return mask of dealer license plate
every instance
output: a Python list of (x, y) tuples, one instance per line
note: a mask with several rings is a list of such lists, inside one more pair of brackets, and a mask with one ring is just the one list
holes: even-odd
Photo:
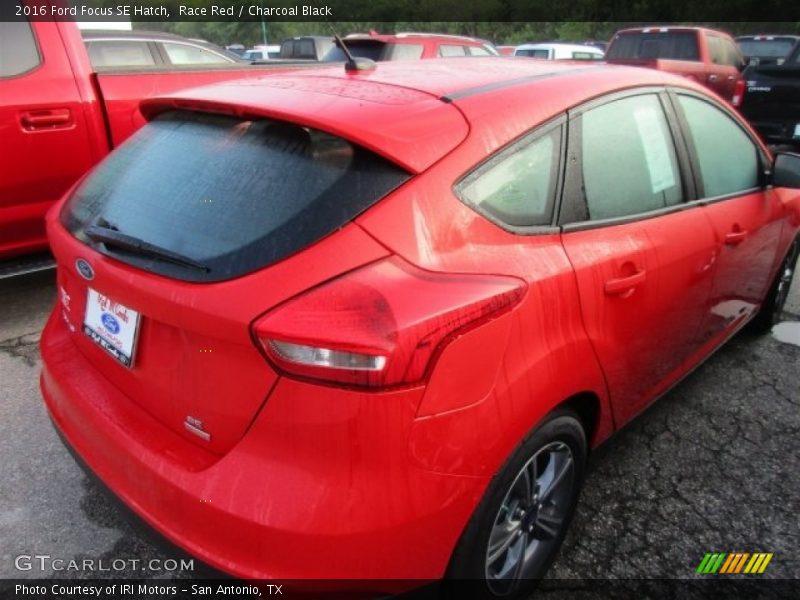
[(132, 367), (140, 316), (138, 312), (131, 309), (90, 288), (88, 288), (87, 301), (83, 329), (84, 333), (97, 344), (126, 367)]

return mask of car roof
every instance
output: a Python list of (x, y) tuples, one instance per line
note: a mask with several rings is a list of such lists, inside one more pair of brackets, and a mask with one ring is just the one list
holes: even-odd
[(731, 37), (729, 34), (723, 31), (702, 27), (682, 26), (660, 25), (629, 28), (619, 30), (613, 35), (643, 33), (657, 33), (680, 32), (702, 32)]
[(190, 41), (202, 44), (209, 43), (202, 40), (196, 40), (187, 38), (179, 35), (167, 32), (140, 30), (114, 30), (93, 29), (89, 30), (81, 30), (81, 34), (84, 39), (99, 39), (112, 38), (117, 39), (136, 38), (134, 39), (144, 38), (152, 40), (167, 40)]
[(487, 42), (466, 36), (433, 33), (417, 32), (402, 32), (395, 34), (363, 33), (352, 33), (342, 38), (346, 41), (363, 40), (372, 40), (387, 43), (412, 43), (420, 41), (429, 40), (445, 43), (461, 43), (469, 45), (483, 45), (489, 43)]
[[(142, 112), (148, 118), (170, 109), (209, 110), (245, 116), (265, 116), (294, 122), (342, 136), (387, 157), (412, 172), (421, 172), (452, 150), (469, 134), (471, 126), (476, 132), (489, 128), (493, 131), (485, 141), (485, 153), (489, 154), (529, 128), (592, 97), (630, 87), (676, 85), (703, 91), (702, 87), (684, 78), (656, 70), (610, 65), (600, 62), (578, 64), (566, 61), (535, 61), (519, 57), (481, 57), (381, 63), (370, 71), (348, 72), (339, 64), (300, 70), (296, 69), (180, 91), (164, 97), (142, 101)], [(523, 116), (517, 120), (507, 118), (516, 110)]]

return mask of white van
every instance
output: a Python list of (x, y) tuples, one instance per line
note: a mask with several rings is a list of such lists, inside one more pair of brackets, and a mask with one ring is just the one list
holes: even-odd
[(604, 56), (603, 51), (595, 47), (591, 46), (575, 44), (557, 43), (537, 43), (535, 44), (524, 44), (519, 46), (515, 49), (514, 56), (524, 56), (528, 57), (552, 60), (602, 60)]

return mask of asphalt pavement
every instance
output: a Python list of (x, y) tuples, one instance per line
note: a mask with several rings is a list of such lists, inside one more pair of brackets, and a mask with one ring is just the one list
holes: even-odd
[[(579, 509), (550, 577), (559, 579), (700, 578), (694, 573), (707, 552), (759, 552), (774, 553), (763, 578), (800, 580), (800, 345), (800, 289), (796, 282), (787, 307), (791, 323), (780, 336), (796, 343), (780, 342), (774, 334), (757, 337), (741, 334), (593, 455)], [(130, 524), (126, 514), (77, 466), (56, 435), (40, 400), (38, 339), (55, 297), (53, 271), (0, 281), (0, 578), (85, 578), (91, 576), (182, 578), (206, 574), (198, 564), (194, 570), (172, 569), (168, 559), (180, 559), (178, 552), (161, 548), (151, 537)], [(140, 560), (129, 568), (105, 574), (53, 569), (52, 559), (69, 560)], [(45, 555), (51, 559), (19, 559)]]

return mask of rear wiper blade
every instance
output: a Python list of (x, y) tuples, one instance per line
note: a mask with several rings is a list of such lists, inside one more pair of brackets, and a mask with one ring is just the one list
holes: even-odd
[(95, 242), (100, 242), (107, 246), (116, 247), (126, 251), (207, 272), (211, 269), (207, 266), (183, 255), (154, 245), (145, 241), (110, 228), (97, 225), (90, 225), (84, 229), (85, 235)]

